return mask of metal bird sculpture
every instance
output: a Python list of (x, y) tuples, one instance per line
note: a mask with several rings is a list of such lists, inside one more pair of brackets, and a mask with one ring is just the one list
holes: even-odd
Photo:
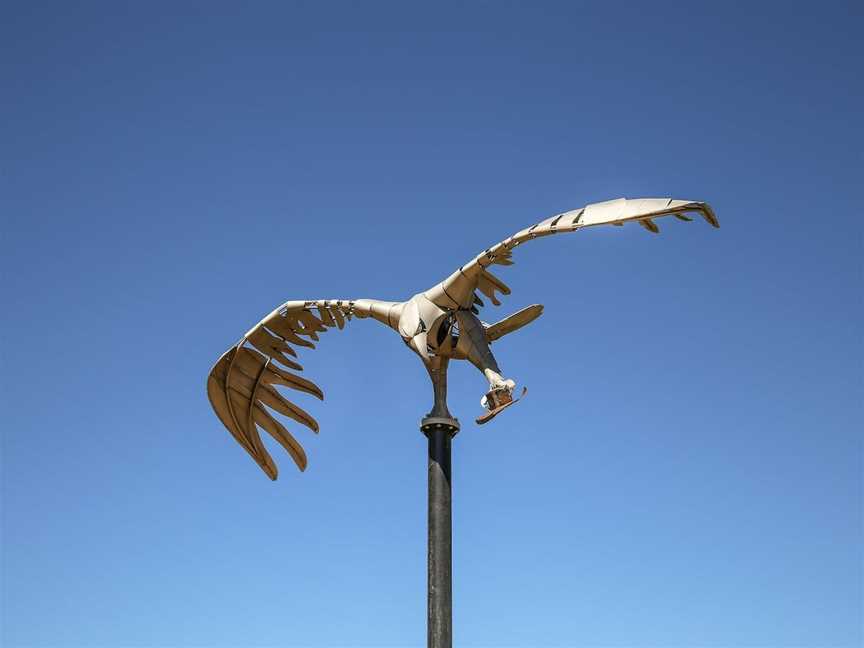
[(498, 292), (507, 296), (512, 291), (488, 270), (491, 265), (512, 265), (511, 254), (516, 247), (534, 239), (600, 225), (620, 226), (632, 220), (654, 234), (660, 231), (653, 220), (668, 216), (690, 222), (689, 212), (700, 214), (712, 227), (720, 226), (708, 203), (673, 199), (621, 199), (592, 204), (583, 208), (554, 215), (523, 230), (480, 253), (441, 282), (401, 303), (371, 299), (287, 301), (261, 320), (219, 359), (209, 374), (207, 389), (211, 405), (226, 428), (272, 480), (277, 478), (277, 467), (259, 437), (258, 427), (263, 428), (282, 445), (302, 471), (308, 462), (302, 446), (268, 410), (269, 408), (318, 432), (319, 427), (314, 418), (274, 388), (279, 385), (324, 399), (320, 387), (293, 372), (301, 371), (295, 347), (314, 349), (320, 333), (334, 327), (341, 329), (353, 317), (374, 319), (396, 331), (408, 347), (419, 356), (429, 373), (435, 398), (429, 417), (451, 418), (446, 402), (448, 361), (467, 360), (482, 372), (490, 385), (481, 403), (487, 410), (476, 422), (483, 424), (519, 399), (513, 399), (515, 382), (503, 376), (489, 344), (535, 320), (542, 312), (542, 305), (532, 305), (490, 326), (477, 317), (484, 304), (478, 292), (499, 306)]

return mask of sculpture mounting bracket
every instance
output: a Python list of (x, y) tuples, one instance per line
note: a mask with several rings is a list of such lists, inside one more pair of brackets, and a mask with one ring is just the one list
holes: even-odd
[(455, 436), (460, 430), (460, 425), (458, 420), (451, 417), (430, 416), (422, 418), (420, 426), (421, 432), (428, 437), (430, 432), (434, 430), (443, 430), (449, 433), (450, 438)]

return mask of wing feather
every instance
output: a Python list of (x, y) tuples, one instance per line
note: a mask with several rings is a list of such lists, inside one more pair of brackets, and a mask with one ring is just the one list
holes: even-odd
[(356, 315), (361, 318), (371, 317), (392, 326), (382, 314), (401, 304), (371, 300), (343, 301), (319, 300), (287, 302), (270, 313), (220, 358), (211, 371), (207, 383), (208, 396), (215, 413), (234, 438), (250, 455), (271, 479), (277, 479), (278, 470), (262, 441), (258, 429), (263, 429), (284, 447), (301, 471), (306, 469), (307, 457), (301, 445), (268, 410), (276, 412), (318, 433), (319, 424), (311, 415), (280, 392), (276, 385), (324, 399), (323, 391), (312, 381), (290, 371), (302, 371), (302, 366), (290, 358), (297, 358), (296, 347), (314, 349), (320, 334), (333, 327), (343, 328), (347, 316)]
[(340, 309), (334, 307), (329, 311), (334, 319), (337, 327), (341, 330), (345, 327), (345, 319)]
[(487, 270), (490, 265), (512, 265), (511, 252), (520, 245), (534, 239), (560, 233), (573, 232), (588, 227), (599, 225), (609, 225), (622, 226), (625, 222), (635, 221), (652, 233), (660, 232), (655, 219), (672, 215), (683, 222), (693, 220), (687, 213), (699, 213), (712, 227), (719, 227), (719, 222), (710, 206), (703, 202), (666, 198), (620, 199), (588, 205), (580, 209), (561, 213), (538, 222), (484, 251), (464, 265), (442, 282), (424, 293), (425, 297), (442, 308), (452, 308), (455, 301), (459, 308), (468, 309), (478, 303), (475, 290), (487, 296), (495, 305), (501, 305), (495, 291), (505, 295), (510, 294), (510, 289)]
[[(258, 379), (250, 377), (245, 371), (232, 373), (231, 389), (240, 393), (248, 399), (252, 399), (254, 394), (256, 399), (270, 408), (305, 425), (316, 433), (320, 430), (317, 421), (303, 409), (287, 400), (284, 396), (265, 381), (259, 383)], [(267, 378), (267, 374), (265, 370), (262, 377)]]

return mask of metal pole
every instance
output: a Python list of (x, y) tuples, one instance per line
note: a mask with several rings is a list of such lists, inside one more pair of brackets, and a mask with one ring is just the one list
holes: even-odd
[(459, 429), (458, 420), (440, 417), (432, 417), (422, 420), (421, 429), (428, 439), (428, 550), (427, 567), (428, 583), (427, 630), (427, 647), (432, 648), (452, 648), (452, 528), (451, 505), (451, 441)]

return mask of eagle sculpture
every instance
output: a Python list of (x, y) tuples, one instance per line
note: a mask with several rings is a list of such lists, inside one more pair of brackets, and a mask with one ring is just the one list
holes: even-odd
[(477, 317), (484, 304), (478, 292), (499, 306), (498, 293), (509, 295), (511, 290), (488, 269), (493, 265), (512, 265), (512, 250), (534, 239), (604, 224), (619, 226), (632, 220), (654, 234), (660, 231), (653, 220), (667, 216), (690, 222), (689, 213), (698, 213), (714, 228), (720, 225), (708, 203), (664, 198), (632, 199), (621, 198), (558, 214), (538, 222), (480, 253), (438, 284), (400, 303), (373, 299), (288, 301), (274, 310), (253, 327), (219, 359), (209, 374), (207, 389), (211, 405), (226, 428), (272, 480), (277, 479), (277, 467), (262, 442), (257, 427), (264, 429), (283, 446), (302, 471), (308, 463), (302, 446), (271, 413), (268, 408), (318, 432), (318, 422), (274, 387), (278, 385), (323, 399), (323, 392), (316, 384), (294, 373), (301, 371), (295, 347), (313, 349), (321, 333), (333, 327), (342, 329), (351, 317), (372, 318), (394, 330), (426, 366), (433, 386), (434, 402), (428, 418), (452, 419), (446, 403), (448, 361), (467, 360), (483, 373), (490, 386), (481, 403), (487, 410), (476, 422), (482, 425), (514, 402), (515, 381), (505, 378), (490, 348), (491, 343), (535, 320), (543, 311), (542, 305), (532, 305), (490, 326)]

